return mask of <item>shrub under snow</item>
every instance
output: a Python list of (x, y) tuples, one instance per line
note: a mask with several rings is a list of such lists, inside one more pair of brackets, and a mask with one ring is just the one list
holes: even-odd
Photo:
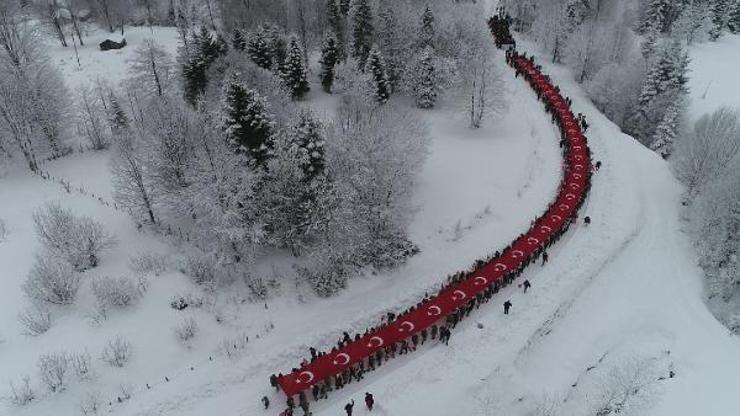
[(35, 395), (30, 385), (30, 378), (26, 375), (22, 380), (21, 386), (15, 386), (13, 382), (10, 382), (10, 391), (9, 398), (12, 405), (19, 406), (24, 406), (28, 404), (35, 399)]
[(99, 307), (106, 309), (110, 307), (126, 307), (132, 304), (138, 298), (139, 294), (136, 283), (131, 278), (125, 277), (112, 278), (110, 277), (99, 277), (92, 281), (92, 290), (98, 302)]
[(121, 368), (124, 367), (129, 360), (132, 354), (132, 346), (130, 342), (121, 336), (109, 341), (102, 351), (101, 359), (112, 366)]
[(80, 285), (80, 275), (74, 272), (70, 264), (58, 258), (47, 253), (36, 256), (36, 261), (28, 275), (22, 287), (26, 295), (33, 301), (44, 302), (53, 304), (64, 305), (73, 303)]
[(167, 270), (167, 259), (162, 255), (144, 252), (132, 257), (129, 260), (129, 268), (135, 273), (139, 275), (144, 275), (151, 274), (155, 276), (159, 276)]
[(48, 252), (70, 263), (75, 270), (82, 271), (95, 267), (99, 260), (99, 253), (104, 249), (113, 245), (116, 241), (105, 230), (102, 224), (88, 217), (79, 217), (74, 215), (71, 210), (66, 209), (57, 204), (49, 203), (33, 214), (36, 232), (41, 242)]
[(18, 317), (19, 322), (26, 328), (25, 334), (35, 336), (41, 335), (50, 329), (52, 323), (51, 312), (42, 305), (35, 305), (28, 308), (19, 314)]
[(198, 332), (198, 328), (197, 324), (193, 318), (186, 318), (179, 324), (175, 328), (175, 333), (178, 338), (181, 342), (186, 343), (193, 339)]
[(60, 353), (55, 353), (53, 354), (46, 354), (41, 356), (38, 361), (38, 366), (42, 383), (52, 392), (57, 392), (63, 390), (67, 381), (67, 374), (69, 367), (69, 360), (66, 354)]

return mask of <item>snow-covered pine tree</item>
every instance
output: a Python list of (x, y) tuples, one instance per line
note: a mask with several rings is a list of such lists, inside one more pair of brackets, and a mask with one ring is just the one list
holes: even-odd
[(716, 40), (721, 36), (722, 32), (728, 29), (728, 25), (730, 18), (731, 6), (732, 8), (731, 0), (711, 0), (710, 6), (711, 12), (711, 19), (712, 23), (709, 32), (709, 36), (712, 41)]
[(320, 80), (324, 91), (330, 94), (334, 78), (334, 73), (335, 67), (339, 59), (339, 53), (336, 39), (331, 32), (327, 32), (325, 39), (322, 46), (320, 62), (321, 66)]
[(373, 48), (369, 54), (365, 68), (365, 72), (372, 75), (374, 87), (374, 97), (377, 102), (384, 103), (388, 101), (391, 91), (391, 86), (387, 74), (384, 60), (381, 53), (377, 48)]
[(687, 86), (688, 79), (687, 75), (689, 59), (679, 40), (675, 40), (661, 45), (650, 67), (639, 96), (636, 110), (631, 118), (628, 130), (644, 144), (650, 144), (657, 127), (662, 121), (669, 105), (683, 98), (688, 92)]
[(376, 44), (380, 49), (385, 59), (387, 72), (389, 80), (393, 88), (399, 87), (403, 77), (403, 73), (412, 50), (407, 39), (397, 21), (393, 7), (389, 6), (385, 6), (380, 9), (378, 13), (378, 28), (376, 38)]
[(126, 113), (123, 109), (115, 95), (111, 92), (108, 99), (109, 103), (108, 107), (109, 109), (109, 113), (108, 120), (111, 131), (114, 136), (120, 135), (124, 131), (128, 129), (130, 125), (130, 121)]
[(351, 1), (349, 0), (339, 0), (339, 10), (343, 16), (347, 16), (349, 13), (351, 6)]
[(337, 42), (338, 49), (340, 53), (340, 58), (344, 59), (345, 41), (345, 35), (344, 30), (345, 24), (345, 20), (341, 15), (336, 0), (327, 0), (326, 5), (327, 23)]
[(273, 70), (278, 70), (281, 68), (287, 57), (288, 52), (286, 39), (282, 34), (280, 29), (278, 26), (270, 25), (265, 25), (264, 29), (271, 52), (273, 63)]
[(422, 52), (416, 68), (414, 79), (414, 84), (413, 88), (416, 100), (417, 107), (427, 109), (434, 107), (437, 100), (438, 93), (437, 76), (434, 61), (434, 51), (431, 46), (427, 46)]
[(420, 49), (434, 46), (435, 28), (435, 17), (428, 3), (421, 16), (418, 38), (418, 45)]
[(227, 83), (222, 106), (222, 125), (226, 133), (228, 143), (238, 154), (246, 154), (259, 166), (264, 166), (269, 157), (272, 147), (272, 137), (274, 124), (271, 115), (268, 111), (265, 100), (255, 91), (246, 87), (240, 82), (235, 74)]
[(663, 118), (657, 127), (650, 148), (661, 155), (663, 158), (667, 158), (673, 153), (674, 141), (678, 133), (680, 117), (682, 110), (681, 99), (677, 99), (674, 103), (668, 106), (665, 111)]
[(647, 8), (638, 29), (640, 33), (648, 33), (652, 31), (656, 31), (659, 33), (664, 33), (667, 19), (667, 15), (671, 6), (670, 4), (671, 0), (649, 0)]
[(740, 0), (735, 0), (731, 7), (730, 14), (729, 12), (728, 28), (731, 32), (736, 34), (740, 32)]
[(316, 116), (307, 111), (301, 111), (291, 127), (289, 133), (289, 139), (292, 145), (298, 153), (300, 166), (304, 173), (306, 180), (312, 180), (324, 172), (325, 164), (324, 147), (325, 141), (321, 125)]
[(290, 92), (293, 99), (301, 99), (310, 90), (307, 78), (307, 72), (305, 64), (303, 60), (303, 51), (300, 46), (297, 39), (295, 37), (291, 38), (287, 56), (282, 68), (281, 73), (283, 81)]
[(262, 27), (261, 27), (250, 36), (247, 46), (247, 52), (252, 60), (255, 63), (262, 68), (267, 69), (272, 69), (273, 63), (274, 62), (273, 51), (268, 39)]
[(238, 28), (234, 28), (232, 38), (232, 46), (234, 50), (243, 51), (245, 50), (247, 45), (247, 41), (242, 31)]
[(208, 69), (215, 60), (227, 52), (228, 47), (223, 38), (219, 35), (214, 35), (203, 25), (199, 32), (194, 33), (190, 44), (190, 48), (183, 69), (183, 76), (185, 80), (184, 90), (186, 99), (190, 104), (194, 105), (198, 98), (205, 90), (208, 83), (207, 74)]
[(352, 55), (363, 68), (372, 48), (374, 31), (372, 11), (369, 4), (369, 0), (354, 0), (352, 3)]

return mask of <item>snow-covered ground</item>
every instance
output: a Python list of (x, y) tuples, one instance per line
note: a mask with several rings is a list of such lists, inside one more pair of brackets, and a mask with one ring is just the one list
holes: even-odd
[(725, 34), (716, 42), (711, 42), (696, 44), (690, 49), (690, 101), (689, 112), (692, 122), (703, 115), (712, 112), (721, 106), (729, 106), (740, 110), (740, 94), (738, 94), (738, 69), (740, 65), (740, 35)]
[[(89, 195), (71, 194), (22, 170), (12, 170), (0, 179), (0, 218), (10, 227), (5, 241), (0, 241), (0, 281), (0, 386), (28, 374), (41, 397), (27, 408), (0, 407), (0, 414), (18, 415), (79, 414), (79, 401), (89, 393), (99, 391), (105, 413), (124, 415), (273, 415), (260, 409), (259, 398), (266, 394), (277, 404), (283, 397), (268, 388), (267, 376), (290, 368), (308, 353), (308, 346), (327, 347), (342, 330), (374, 323), (383, 311), (411, 304), (450, 273), (511, 241), (552, 198), (560, 177), (560, 157), (555, 130), (528, 87), (506, 68), (508, 111), (488, 127), (471, 132), (449, 106), (425, 113), (433, 138), (431, 153), (414, 197), (419, 209), (410, 230), (422, 252), (393, 273), (352, 280), (349, 289), (328, 301), (285, 294), (266, 305), (246, 303), (238, 290), (213, 300), (215, 304), (179, 312), (168, 307), (172, 295), (196, 291), (185, 278), (173, 270), (151, 280), (145, 298), (128, 310), (114, 312), (101, 326), (91, 325), (92, 297), (86, 287), (75, 306), (64, 311), (49, 332), (35, 338), (22, 335), (16, 316), (25, 302), (20, 288), (37, 247), (30, 213), (46, 201), (56, 201), (104, 222), (120, 241), (86, 277), (129, 275), (128, 258), (144, 251), (176, 256), (179, 250), (136, 228), (126, 215), (101, 204)], [(434, 345), (394, 361), (312, 407), (314, 416), (339, 415), (348, 399), (357, 401), (356, 414), (366, 414), (361, 404), (364, 391), (374, 392), (380, 415), (525, 415), (547, 397), (562, 405), (562, 415), (587, 414), (588, 407), (610, 384), (619, 384), (625, 376), (614, 369), (642, 369), (646, 405), (632, 414), (662, 415), (737, 415), (733, 394), (740, 369), (740, 343), (711, 316), (702, 301), (701, 274), (679, 220), (681, 189), (663, 160), (623, 134), (588, 103), (566, 70), (545, 66), (566, 94), (574, 98), (576, 111), (586, 112), (592, 126), (588, 133), (595, 158), (604, 162), (582, 214), (592, 217), (591, 227), (575, 226), (552, 250), (548, 265), (532, 267), (523, 277), (533, 282), (533, 290), (524, 296), (514, 284), (456, 329), (448, 347)], [(124, 51), (102, 54), (93, 43), (81, 51), (82, 70), (77, 70), (73, 51), (51, 47), (70, 84), (100, 75), (116, 80), (124, 76), (126, 60), (137, 43), (149, 35), (148, 27), (130, 29)], [(50, 395), (38, 386), (36, 359), (45, 352), (75, 352), (88, 349), (97, 375), (90, 381), (71, 381), (66, 392)], [(85, 153), (47, 163), (46, 170), (110, 201), (110, 184), (106, 153)], [(134, 343), (133, 361), (123, 369), (113, 369), (97, 359), (104, 343), (120, 333)], [(179, 345), (172, 328), (187, 315), (197, 320), (201, 331), (189, 348)], [(311, 102), (329, 112), (334, 100), (313, 88)], [(156, 28), (156, 37), (174, 53), (175, 31)], [(121, 384), (130, 388), (132, 399), (116, 404)], [(230, 359), (219, 352), (225, 341), (238, 347)], [(511, 298), (514, 313), (504, 317), (498, 305)], [(720, 102), (712, 87), (706, 101)], [(676, 378), (657, 381), (672, 370)]]

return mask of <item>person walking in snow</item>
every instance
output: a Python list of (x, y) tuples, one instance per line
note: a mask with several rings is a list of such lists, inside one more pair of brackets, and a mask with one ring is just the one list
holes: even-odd
[(263, 398), (261, 400), (264, 406), (264, 408), (265, 410), (269, 408), (270, 402), (267, 396), (263, 396)]
[(374, 404), (374, 400), (373, 395), (368, 392), (366, 392), (365, 397), (365, 402), (367, 407), (369, 411), (372, 411)]
[(274, 374), (273, 373), (270, 377), (270, 385), (277, 390), (279, 390), (278, 379), (278, 377)]
[(526, 294), (528, 290), (531, 286), (531, 282), (530, 284), (529, 280), (525, 280), (523, 283), (524, 293)]
[(344, 410), (345, 410), (347, 416), (352, 416), (353, 409), (355, 402), (354, 404), (354, 400), (351, 401), (344, 406)]
[(584, 223), (586, 226), (590, 225), (591, 221), (591, 218), (589, 216), (585, 216), (587, 217), (584, 217)]
[(545, 250), (542, 255), (542, 264), (543, 266), (548, 262), (549, 258), (549, 256), (547, 252)]
[(507, 315), (508, 315), (510, 308), (513, 306), (510, 300), (508, 300), (503, 304), (504, 310), (504, 314)]

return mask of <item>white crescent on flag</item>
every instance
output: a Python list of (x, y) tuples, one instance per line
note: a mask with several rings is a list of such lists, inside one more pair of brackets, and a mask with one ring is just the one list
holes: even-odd
[(496, 263), (493, 270), (500, 271), (498, 272), (507, 270), (508, 267), (505, 264), (501, 263)]
[(574, 194), (570, 193), (569, 193), (565, 195), (565, 198), (568, 200), (572, 200), (576, 199), (576, 196)]
[(583, 165), (579, 164), (575, 164), (574, 166), (574, 170), (581, 170), (583, 169)]
[(548, 226), (544, 225), (540, 227), (542, 233), (550, 233), (552, 230), (552, 228)]
[(453, 292), (453, 297), (451, 297), (455, 300), (461, 300), (466, 298), (467, 297), (466, 293), (461, 290), (458, 289)]
[(336, 365), (343, 366), (349, 363), (350, 359), (350, 358), (349, 354), (345, 353), (339, 353), (336, 357), (333, 362)]
[(573, 175), (572, 175), (574, 179), (579, 180), (583, 177), (582, 176), (580, 173), (573, 173)]
[(562, 217), (556, 214), (553, 214), (551, 217), (553, 220), (560, 221), (562, 220)]
[(583, 156), (581, 155), (576, 155), (575, 154), (574, 159), (578, 161), (582, 161), (583, 160)]
[(528, 237), (527, 240), (528, 244), (533, 245), (535, 245), (540, 243), (539, 239), (532, 237)]
[(570, 189), (576, 190), (580, 187), (577, 183), (571, 183), (569, 186), (572, 188)]
[(524, 253), (523, 251), (519, 250), (513, 250), (512, 253), (512, 258), (519, 258), (523, 257)]
[(481, 276), (477, 276), (476, 278), (475, 276), (475, 285), (482, 286), (488, 284), (488, 280), (485, 277)]
[[(296, 383), (303, 384), (307, 384), (312, 382), (314, 378), (314, 374), (310, 371), (304, 371), (300, 373), (299, 374), (296, 380)], [(304, 380), (304, 376), (306, 376), (305, 378)]]
[(415, 325), (411, 322), (409, 321), (405, 321), (401, 323), (400, 328), (401, 332), (410, 332), (414, 330), (415, 329)]
[(570, 207), (566, 204), (560, 204), (559, 207), (561, 211), (566, 211), (570, 209)]
[(431, 305), (428, 309), (427, 311), (427, 315), (430, 316), (439, 316), (441, 313), (441, 309), (439, 306), (435, 305)]
[(377, 336), (370, 337), (370, 341), (367, 345), (369, 348), (380, 347), (384, 345), (384, 341), (381, 337)]

